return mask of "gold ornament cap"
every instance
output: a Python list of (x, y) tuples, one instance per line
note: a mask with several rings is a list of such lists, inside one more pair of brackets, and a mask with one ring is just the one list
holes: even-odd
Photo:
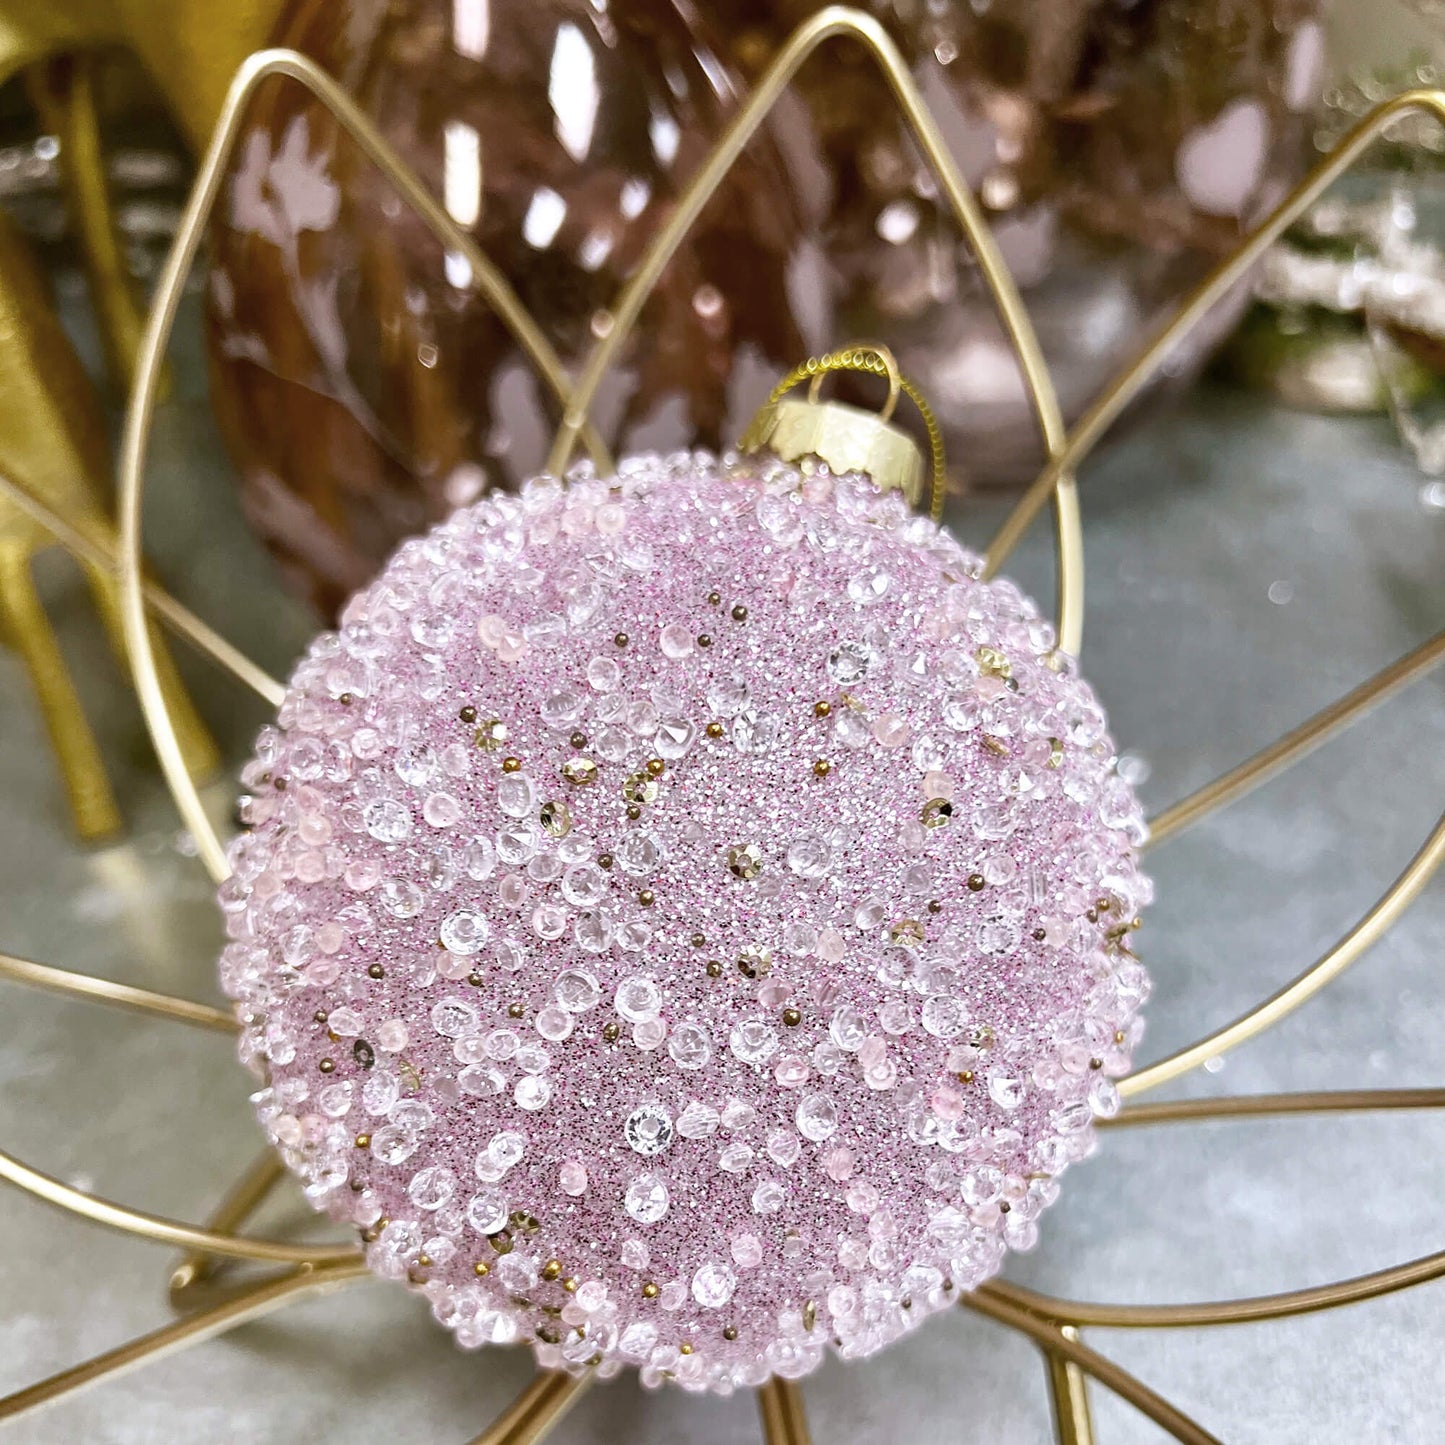
[[(809, 359), (783, 378), (743, 432), (738, 445), (743, 454), (768, 452), (792, 464), (814, 455), (836, 472), (863, 472), (883, 490), (901, 490), (911, 507), (920, 504), (924, 486), (924, 461), (915, 441), (891, 421), (899, 397), (906, 394), (916, 405), (928, 429), (933, 457), (933, 514), (941, 511), (943, 458), (941, 438), (930, 408), (914, 386), (901, 375), (888, 348), (868, 342)], [(890, 388), (882, 410), (876, 412), (819, 396), (824, 376), (837, 372), (855, 372), (886, 377)], [(785, 394), (805, 380), (811, 382), (806, 400)]]

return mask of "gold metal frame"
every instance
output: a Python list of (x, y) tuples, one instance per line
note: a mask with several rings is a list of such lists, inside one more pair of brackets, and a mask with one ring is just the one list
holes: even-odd
[[(550, 464), (561, 470), (580, 441), (605, 471), (611, 459), (587, 419), (591, 403), (678, 244), (809, 55), (828, 38), (849, 38), (879, 66), (922, 153), (930, 163), (1000, 309), (1032, 398), (1050, 460), (994, 539), (986, 560), (992, 576), (1047, 500), (1055, 501), (1060, 646), (1076, 652), (1082, 627), (1082, 538), (1073, 470), (1216, 301), (1241, 280), (1255, 259), (1398, 115), (1423, 109), (1445, 120), (1445, 92), (1415, 91), (1391, 101), (1369, 116), (1195, 292), (1179, 313), (1066, 435), (1049, 377), (1022, 303), (992, 238), (900, 54), (875, 19), (836, 7), (818, 13), (792, 36), (680, 199), (617, 300), (609, 325), (573, 382), (504, 279), (332, 80), (304, 57), (285, 51), (259, 52), (243, 65), (230, 90), (163, 275), (138, 358), (120, 465), (120, 543), (115, 558), (31, 501), (37, 519), (84, 560), (119, 573), (135, 680), (167, 782), (213, 878), (226, 876), (225, 852), (184, 767), (145, 626), (148, 608), (274, 706), (281, 685), (143, 577), (139, 559), (147, 440), (176, 309), (252, 95), (269, 77), (285, 77), (308, 88), (371, 158), (448, 249), (466, 257), (476, 287), (512, 331), (564, 409)], [(188, 1347), (310, 1294), (338, 1289), (368, 1277), (356, 1247), (291, 1244), (237, 1233), (284, 1172), (269, 1153), (242, 1175), (203, 1226), (159, 1218), (86, 1194), (0, 1152), (0, 1179), (83, 1219), (188, 1251), (171, 1275), (171, 1299), (184, 1314), (177, 1322), (0, 1400), (2, 1423), (146, 1362)], [(1059, 1445), (1093, 1445), (1086, 1381), (1090, 1378), (1117, 1394), (1185, 1445), (1210, 1445), (1215, 1436), (1080, 1338), (1084, 1327), (1203, 1327), (1286, 1317), (1375, 1297), (1445, 1275), (1444, 1251), (1363, 1276), (1270, 1296), (1179, 1305), (1125, 1305), (1060, 1299), (996, 1280), (963, 1299), (960, 1304), (1032, 1339), (1043, 1353)], [(1361, 922), (1291, 983), (1235, 1021), (1121, 1081), (1130, 1099), (1269, 1029), (1349, 967), (1393, 925), (1445, 859), (1445, 818)], [(1435, 667), (1445, 656), (1442, 632), (1237, 767), (1153, 819), (1156, 846), (1269, 780)], [(1445, 1107), (1445, 1088), (1275, 1095), (1127, 1105), (1108, 1128), (1330, 1112)], [(0, 954), (0, 978), (221, 1033), (236, 1031), (230, 1016), (210, 1007)], [(526, 1445), (540, 1439), (585, 1390), (587, 1379), (544, 1373), (471, 1445)], [(776, 1378), (757, 1392), (763, 1432), (770, 1445), (806, 1445), (809, 1433), (799, 1387)], [(270, 1261), (282, 1270), (257, 1282), (217, 1286), (227, 1260)]]

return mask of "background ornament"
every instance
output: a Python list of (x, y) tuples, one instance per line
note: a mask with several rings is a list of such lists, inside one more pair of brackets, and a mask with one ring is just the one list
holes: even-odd
[[(1237, 248), (1243, 236), (1305, 169), (1325, 58), (1321, 7), (1310, 0), (1278, 0), (1245, 6), (1178, 0), (1128, 5), (1072, 0), (988, 4), (874, 0), (869, 6), (902, 49), (980, 200), (1030, 311), (1067, 417), (1075, 418), (1210, 268)], [(820, 232), (834, 286), (839, 328), (885, 340), (930, 397), (943, 425), (960, 486), (1025, 480), (1036, 470), (1040, 453), (1025, 386), (984, 284), (873, 70), (857, 52), (838, 44), (798, 77), (828, 184), (819, 199)], [(817, 0), (753, 0), (733, 36), (743, 67), (759, 72), (794, 24), (818, 8)], [(1170, 380), (1192, 377), (1233, 326), (1247, 301), (1243, 293), (1220, 306), (1171, 360)]]
[[(306, 94), (278, 86), (258, 95), (213, 234), (210, 303), (215, 409), (241, 471), (248, 514), (296, 587), (328, 615), (377, 569), (398, 541), (501, 481), (516, 483), (540, 462), (551, 399), (534, 395), (514, 341), (469, 291), (463, 265), (406, 215), (387, 181), (362, 160)], [(344, 5), (289, 4), (275, 27), (276, 42), (309, 55), (338, 79), (452, 216), (501, 268), (566, 365), (574, 364), (609, 325), (607, 304), (735, 109), (741, 84), (712, 30), (712, 12), (654, 0), (628, 0), (602, 8), (569, 0), (413, 1), (387, 7), (353, 0)], [(787, 276), (800, 221), (781, 161), (767, 138), (759, 138), (728, 177), (649, 298), (637, 339), (621, 362), (629, 383), (597, 407), (600, 426), (626, 444), (722, 441), (729, 401), (750, 376), (772, 375), (803, 350)]]

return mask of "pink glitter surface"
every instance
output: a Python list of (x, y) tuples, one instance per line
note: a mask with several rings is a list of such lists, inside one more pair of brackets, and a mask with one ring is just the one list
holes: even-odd
[(401, 551), (304, 659), (244, 775), (246, 833), (233, 845), (221, 977), (244, 1023), (243, 1055), (263, 1076), (258, 1116), (317, 1208), (364, 1231), (372, 1268), (420, 1290), (462, 1345), (528, 1340), (547, 1368), (639, 1368), (644, 1380), (720, 1392), (814, 1369), (829, 1345), (847, 1358), (870, 1354), (999, 1270), (1008, 1249), (1028, 1249), (1065, 1168), (1094, 1149), (1093, 1116), (1114, 1111), (1149, 985), (1127, 936), (1151, 889), (1134, 862), (1144, 825), (1095, 701), (1032, 603), (1007, 581), (979, 582), (977, 558), (865, 479), (692, 455), (627, 461), (616, 479), (540, 480), (466, 510)]

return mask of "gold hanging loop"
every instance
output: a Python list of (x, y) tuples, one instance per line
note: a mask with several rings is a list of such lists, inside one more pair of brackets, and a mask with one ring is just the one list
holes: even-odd
[(775, 386), (769, 399), (775, 402), (802, 379), (803, 375), (812, 375), (807, 397), (810, 403), (817, 404), (820, 398), (823, 380), (827, 374), (847, 371), (874, 374), (886, 374), (889, 388), (887, 398), (879, 413), (880, 418), (886, 422), (892, 419), (902, 388), (902, 377), (891, 349), (881, 344), (858, 343), (817, 358), (810, 358)]
[[(882, 408), (874, 415), (881, 428), (889, 426), (900, 396), (906, 396), (913, 404), (923, 422), (929, 442), (930, 484), (930, 515), (936, 523), (941, 520), (946, 492), (945, 452), (942, 431), (926, 398), (917, 386), (901, 373), (891, 349), (877, 343), (861, 342), (805, 360), (785, 375), (773, 388), (759, 418), (779, 406), (786, 394), (804, 381), (808, 382), (807, 400), (810, 407), (821, 407), (821, 386), (827, 375), (847, 372), (885, 377), (889, 392)], [(744, 436), (744, 445), (757, 440), (756, 421)], [(917, 500), (908, 486), (903, 486), (911, 501)], [(843, 404), (830, 404), (841, 409)]]

